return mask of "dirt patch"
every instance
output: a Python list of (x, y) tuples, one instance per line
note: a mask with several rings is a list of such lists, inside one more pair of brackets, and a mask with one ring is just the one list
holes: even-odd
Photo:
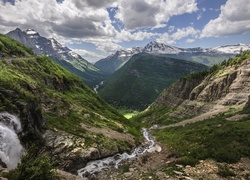
[(227, 118), (228, 121), (237, 121), (250, 116), (248, 115), (250, 114), (241, 114), (237, 115)]
[(132, 135), (126, 133), (122, 133), (109, 129), (103, 128), (99, 128), (91, 126), (85, 125), (86, 124), (81, 124), (81, 127), (87, 130), (88, 131), (95, 133), (99, 133), (109, 138), (120, 140), (126, 141), (129, 142), (135, 143), (135, 140), (134, 140)]

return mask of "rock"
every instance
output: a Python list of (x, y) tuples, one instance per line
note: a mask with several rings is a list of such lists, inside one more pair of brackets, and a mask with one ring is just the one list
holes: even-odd
[(158, 152), (158, 153), (162, 151), (161, 145), (160, 147), (157, 143), (155, 146), (147, 150), (147, 152), (151, 153)]
[(0, 180), (9, 180), (7, 178), (1, 177), (0, 176)]
[(183, 165), (176, 164), (176, 167), (181, 168), (183, 168)]
[(133, 173), (131, 172), (127, 172), (123, 174), (125, 178), (127, 178), (131, 176), (132, 176)]
[(176, 174), (179, 175), (183, 175), (183, 172), (177, 171), (172, 171)]
[(58, 176), (58, 179), (63, 180), (88, 180), (85, 178), (83, 178), (79, 176), (74, 175), (70, 173), (60, 170), (56, 169), (58, 170), (55, 170), (55, 174), (57, 178)]
[(129, 168), (129, 172), (134, 172), (134, 168)]
[(0, 158), (0, 168), (7, 168), (7, 166)]
[(158, 179), (162, 179), (166, 178), (166, 174), (164, 172), (158, 171), (157, 173), (156, 171), (156, 176), (160, 178)]
[(46, 148), (52, 151), (50, 151), (50, 155), (52, 158), (52, 160), (56, 160), (58, 163), (59, 167), (67, 171), (76, 174), (77, 170), (85, 166), (87, 161), (96, 159), (100, 158), (100, 153), (98, 149), (96, 148), (90, 147), (88, 148), (84, 146), (85, 139), (84, 138), (80, 138), (70, 134), (60, 131), (55, 132), (53, 131), (47, 130), (44, 134), (43, 136), (45, 140)]

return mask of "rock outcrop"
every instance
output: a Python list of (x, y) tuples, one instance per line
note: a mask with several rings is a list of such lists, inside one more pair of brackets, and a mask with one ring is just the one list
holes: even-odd
[(236, 110), (240, 110), (245, 109), (249, 107), (250, 81), (250, 66), (249, 59), (246, 59), (238, 64), (225, 66), (209, 74), (199, 74), (180, 80), (169, 88), (164, 91), (151, 106), (151, 108), (156, 106), (173, 108), (177, 108), (179, 109), (171, 114), (171, 116), (185, 118), (209, 112), (213, 115), (229, 110), (230, 107)]

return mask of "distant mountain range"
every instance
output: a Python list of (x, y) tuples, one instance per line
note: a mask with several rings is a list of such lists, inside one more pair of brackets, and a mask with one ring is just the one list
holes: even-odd
[(53, 38), (46, 38), (39, 35), (39, 33), (32, 29), (28, 29), (24, 31), (23, 31), (18, 28), (6, 34), (8, 36), (22, 43), (31, 48), (37, 54), (44, 54), (48, 56), (54, 60), (54, 61), (68, 70), (82, 78), (85, 83), (92, 88), (93, 86), (97, 84), (101, 81), (103, 80), (104, 74), (100, 72), (100, 70), (92, 64), (83, 58), (78, 54), (68, 48), (63, 46)]
[(208, 69), (208, 67), (202, 64), (188, 61), (150, 54), (144, 53), (140, 53), (132, 56), (127, 62), (127, 63), (114, 73), (99, 87), (98, 92), (104, 99), (118, 108), (123, 107), (130, 109), (134, 109), (141, 110), (145, 109), (148, 105), (152, 103), (163, 90), (165, 88), (169, 86), (180, 78), (185, 76), (191, 73)]
[(136, 47), (129, 49), (125, 49), (117, 51), (116, 53), (98, 61), (94, 65), (99, 68), (103, 71), (107, 73), (112, 73), (121, 67), (135, 54), (142, 53), (146, 53), (170, 57), (187, 60), (196, 62), (204, 64), (210, 66), (221, 62), (224, 60), (234, 56), (242, 51), (246, 50), (250, 50), (250, 45), (244, 44), (221, 46), (213, 48), (199, 48), (201, 47), (193, 48), (180, 48), (156, 42), (151, 42), (142, 48), (140, 47)]

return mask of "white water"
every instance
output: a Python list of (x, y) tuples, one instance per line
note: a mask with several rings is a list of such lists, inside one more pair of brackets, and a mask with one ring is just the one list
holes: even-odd
[(147, 130), (148, 129), (143, 129), (142, 132), (145, 139), (148, 143), (148, 145), (144, 146), (140, 146), (135, 149), (132, 153), (133, 154), (122, 153), (124, 154), (117, 154), (111, 157), (108, 157), (100, 160), (96, 160), (88, 162), (86, 166), (78, 171), (78, 176), (85, 177), (89, 175), (92, 175), (101, 171), (108, 168), (113, 167), (118, 168), (119, 165), (121, 161), (127, 160), (133, 158), (137, 157), (136, 156), (144, 154), (146, 152), (155, 145), (155, 143), (153, 139), (150, 136)]
[(21, 132), (22, 130), (20, 120), (15, 116), (8, 113), (0, 113), (0, 159), (6, 164), (8, 168), (15, 168), (20, 161), (22, 155), (24, 151), (23, 147), (22, 147), (18, 138), (17, 133)]
[(97, 94), (98, 92), (98, 90), (101, 85), (103, 85), (104, 81), (100, 81), (102, 82), (98, 84), (94, 87), (94, 90)]

